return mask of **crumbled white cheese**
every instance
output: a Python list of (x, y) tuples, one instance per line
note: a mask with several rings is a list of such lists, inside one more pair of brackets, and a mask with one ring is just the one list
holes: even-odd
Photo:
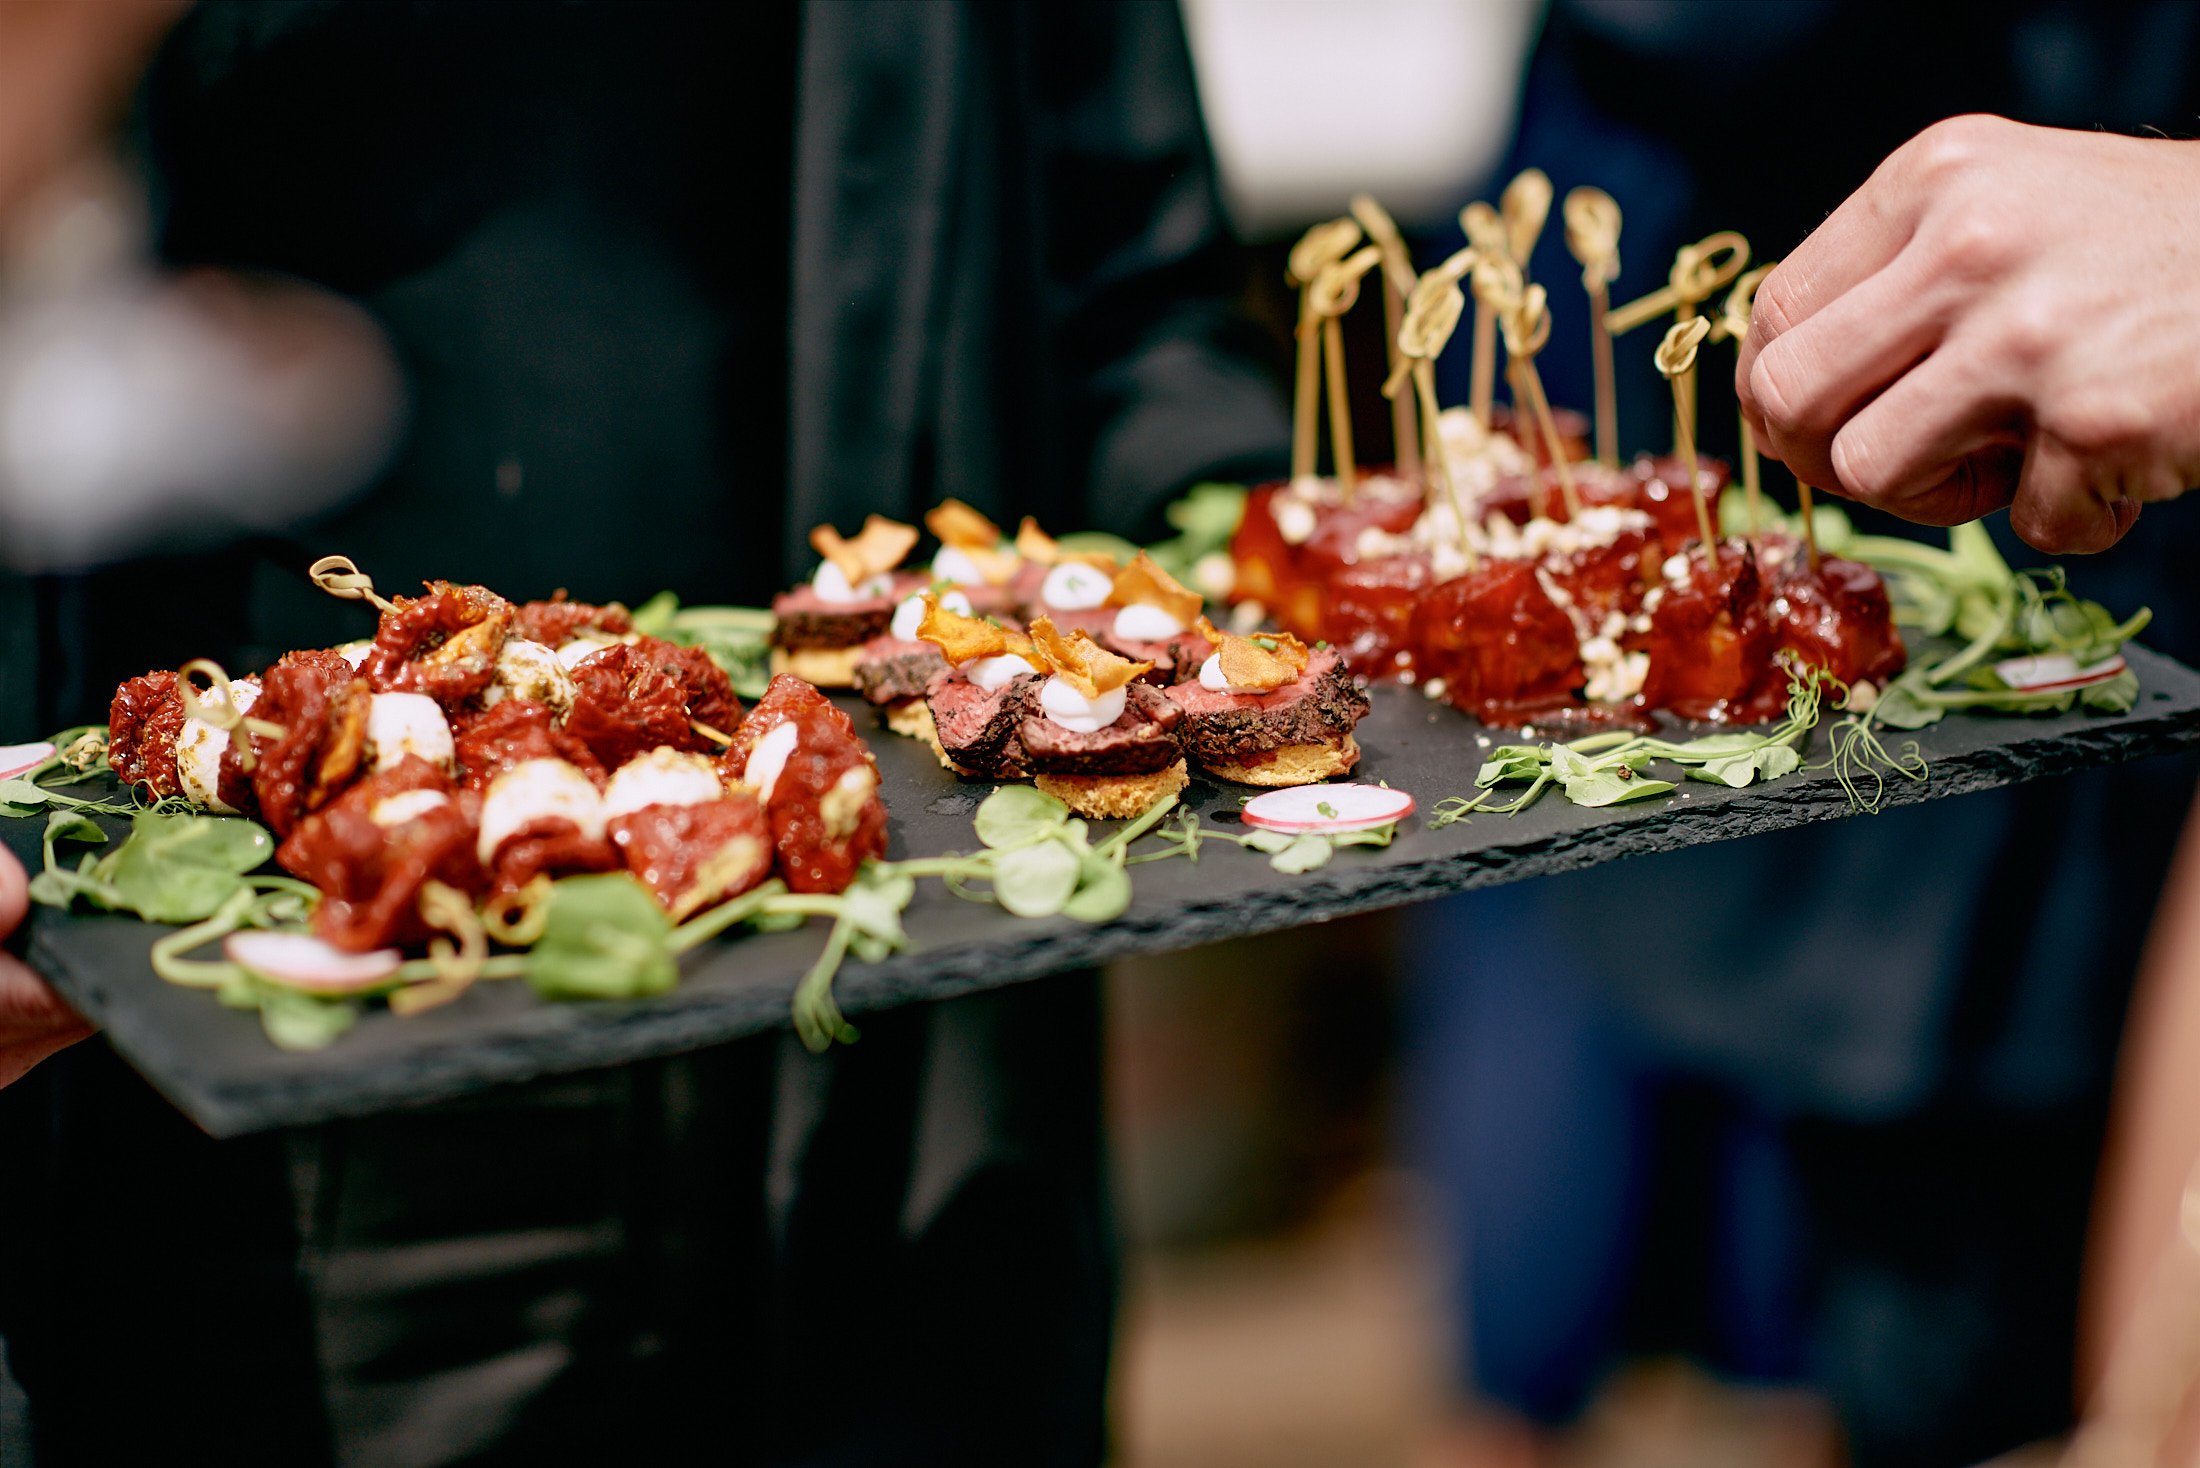
[(1301, 498), (1279, 495), (1272, 502), (1272, 515), (1281, 538), (1289, 545), (1300, 545), (1311, 539), (1317, 527), (1317, 519), (1314, 507)]

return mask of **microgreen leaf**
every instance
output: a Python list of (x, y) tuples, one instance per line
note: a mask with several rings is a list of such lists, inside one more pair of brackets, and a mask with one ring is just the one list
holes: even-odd
[(1080, 866), (1077, 889), (1061, 909), (1064, 915), (1083, 922), (1096, 923), (1113, 920), (1127, 910), (1132, 898), (1132, 883), (1125, 869), (1113, 861), (1094, 853), (1086, 855)]
[(1307, 834), (1291, 840), (1271, 858), (1270, 865), (1276, 871), (1287, 874), (1300, 874), (1314, 870), (1328, 863), (1335, 849), (1330, 839), (1321, 835)]
[(2112, 678), (2081, 690), (2080, 701), (2091, 712), (2110, 714), (2128, 713), (2136, 702), (2140, 689), (2136, 675), (2127, 667)]
[(1662, 795), (1676, 789), (1672, 782), (1638, 777), (1623, 777), (1617, 768), (1593, 771), (1561, 781), (1562, 788), (1569, 801), (1585, 807), (1598, 808)]
[(1052, 840), (1002, 853), (994, 873), (994, 891), (1001, 906), (1018, 917), (1042, 917), (1060, 913), (1077, 888), (1083, 859), (1082, 849), (1060, 840)]
[(1063, 802), (1028, 785), (1001, 785), (980, 804), (974, 820), (978, 839), (989, 848), (1000, 850), (1042, 841), (1067, 824), (1070, 810)]
[(680, 971), (667, 942), (672, 930), (669, 919), (645, 887), (628, 874), (621, 872), (563, 878), (552, 886), (542, 935), (531, 951), (526, 970), (527, 981), (542, 997), (556, 999), (626, 999), (667, 992), (677, 984)]
[(1758, 780), (1769, 781), (1786, 776), (1800, 767), (1802, 759), (1793, 748), (1785, 744), (1764, 744), (1757, 748), (1714, 757), (1689, 771), (1689, 778), (1736, 788), (1743, 788)]

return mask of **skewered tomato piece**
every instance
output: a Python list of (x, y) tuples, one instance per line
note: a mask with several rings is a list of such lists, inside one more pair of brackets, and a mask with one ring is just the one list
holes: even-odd
[(551, 599), (520, 604), (513, 612), (513, 636), (556, 649), (583, 632), (601, 633), (608, 637), (622, 636), (634, 630), (628, 609), (617, 603), (596, 605), (568, 600), (564, 591), (560, 589)]
[(481, 799), (476, 853), (489, 873), (491, 891), (501, 894), (516, 891), (541, 873), (570, 874), (610, 871), (619, 867), (618, 856), (606, 835), (603, 793), (587, 772), (566, 760), (553, 757), (527, 760), (509, 767), (489, 782)]
[(642, 637), (634, 644), (658, 670), (681, 684), (691, 725), (687, 747), (714, 754), (719, 747), (716, 742), (695, 732), (691, 723), (700, 723), (728, 735), (740, 721), (742, 710), (728, 675), (704, 648), (679, 645), (652, 637)]
[(1362, 561), (1340, 569), (1330, 578), (1324, 620), (1326, 633), (1354, 674), (1371, 679), (1394, 678), (1412, 672), (1416, 666), (1412, 621), (1417, 600), (1436, 581), (1428, 555), (1410, 554)]
[(498, 655), (512, 626), (513, 610), (509, 602), (483, 587), (434, 582), (422, 598), (397, 598), (393, 609), (383, 614), (372, 647), (360, 669), (375, 691), (425, 693), (452, 711), (482, 693), (494, 679)]
[(781, 875), (793, 891), (838, 892), (847, 886), (864, 860), (885, 855), (888, 816), (879, 794), (876, 764), (849, 717), (812, 686), (788, 674), (776, 677), (737, 732), (721, 766), (755, 793), (768, 812)]
[(1687, 555), (1681, 577), (1666, 576), (1655, 599), (1646, 646), (1650, 660), (1641, 696), (1645, 707), (1669, 709), (1686, 718), (1730, 722), (1759, 722), (1776, 715), (1785, 702), (1785, 681), (1772, 665), (1773, 636), (1766, 616), (1757, 562), (1746, 542), (1722, 541), (1715, 561), (1694, 550)]
[(1766, 569), (1768, 613), (1772, 621), (1774, 650), (1791, 652), (1802, 662), (1821, 667), (1845, 685), (1865, 681), (1883, 685), (1907, 666), (1906, 648), (1894, 623), (1889, 596), (1879, 574), (1864, 564), (1833, 556), (1822, 556), (1814, 572), (1804, 547), (1781, 536), (1770, 545), (1759, 541), (1759, 567)]
[(475, 851), (476, 825), (468, 800), (439, 768), (411, 754), (390, 768), (364, 777), (325, 807), (304, 818), (276, 851), (281, 866), (319, 888), (324, 895), (311, 920), (315, 932), (333, 946), (354, 952), (418, 942), (429, 936), (416, 907), (421, 886), (432, 878), (468, 893), (480, 891), (484, 876)]
[[(251, 717), (283, 728), (282, 737), (253, 735), (252, 786), (263, 817), (278, 836), (287, 836), (304, 816), (328, 802), (362, 769), (372, 695), (368, 685), (337, 652), (320, 650), (289, 653), (266, 672)], [(235, 738), (224, 758), (224, 771), (242, 756)]]
[(533, 699), (507, 699), (460, 722), (453, 742), (460, 779), (468, 790), (481, 792), (499, 775), (521, 763), (536, 759), (562, 759), (577, 766), (600, 786), (606, 774), (587, 744), (557, 724), (554, 711), (546, 704)]
[(656, 804), (613, 818), (606, 829), (630, 872), (647, 886), (676, 921), (750, 889), (770, 874), (774, 853), (773, 837), (765, 810), (750, 792), (734, 791), (717, 800), (691, 804)]
[(126, 786), (144, 783), (158, 800), (180, 794), (176, 746), (186, 719), (174, 671), (156, 671), (128, 680), (118, 687), (110, 707), (108, 762)]
[(1235, 566), (1233, 600), (1258, 602), (1271, 610), (1280, 609), (1301, 581), (1296, 545), (1286, 538), (1275, 516), (1277, 494), (1286, 487), (1279, 482), (1257, 486), (1249, 491), (1239, 525), (1228, 547)]
[(572, 670), (576, 694), (565, 724), (567, 732), (585, 742), (604, 769), (615, 769), (634, 756), (660, 746), (712, 749), (716, 747), (693, 732), (689, 711), (689, 688), (678, 678), (669, 674), (649, 651), (638, 645), (618, 644), (587, 657)]
[(1543, 587), (1532, 564), (1519, 561), (1486, 561), (1479, 569), (1432, 587), (1420, 602), (1412, 624), (1418, 664), (1424, 684), (1440, 686), (1447, 702), (1489, 723), (1512, 723), (1566, 704), (1585, 681), (1574, 623)]

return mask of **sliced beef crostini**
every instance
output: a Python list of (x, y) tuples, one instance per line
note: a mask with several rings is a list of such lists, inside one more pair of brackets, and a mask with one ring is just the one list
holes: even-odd
[[(932, 679), (949, 668), (938, 646), (917, 636), (926, 613), (928, 592), (908, 596), (897, 608), (888, 631), (864, 645), (853, 670), (856, 688), (893, 732), (937, 744), (924, 694)], [(962, 589), (951, 589), (937, 594), (939, 605), (964, 616), (973, 615), (973, 603)]]
[(930, 566), (931, 581), (959, 590), (981, 615), (1015, 614), (1014, 585), (1024, 561), (1014, 547), (1004, 542), (1002, 532), (989, 518), (960, 500), (950, 497), (925, 515), (925, 526), (942, 543)]
[(775, 622), (771, 637), (771, 668), (774, 674), (790, 673), (818, 687), (853, 688), (854, 667), (863, 644), (888, 631), (897, 600), (927, 583), (920, 573), (896, 573), (896, 569), (918, 541), (917, 528), (872, 515), (854, 540), (845, 539), (830, 525), (816, 527), (809, 539), (824, 559), (811, 581), (775, 598), (772, 606)]
[(1198, 630), (1213, 649), (1192, 678), (1168, 689), (1167, 697), (1184, 715), (1179, 737), (1189, 758), (1204, 771), (1238, 783), (1276, 787), (1308, 784), (1351, 772), (1361, 755), (1352, 731), (1369, 710), (1369, 702), (1335, 648), (1310, 649), (1287, 633), (1244, 637), (1218, 632), (1202, 617)]
[(1107, 819), (1131, 818), (1184, 787), (1189, 779), (1176, 733), (1181, 714), (1161, 690), (1140, 680), (1150, 667), (1108, 651), (1082, 632), (1064, 634), (1043, 616), (1032, 623), (1031, 642), (1050, 674), (1038, 690), (1035, 709), (1025, 716), (1018, 733), (1037, 788), (1060, 799), (1079, 815)]
[(1147, 680), (1163, 687), (1191, 677), (1210, 651), (1210, 643), (1195, 630), (1205, 604), (1200, 594), (1181, 585), (1142, 550), (1112, 581), (1106, 605), (1115, 612), (1105, 629), (1092, 634), (1103, 646), (1128, 660), (1150, 664)]
[(1022, 779), (1030, 772), (1020, 733), (1025, 716), (1035, 708), (1044, 668), (1028, 637), (994, 622), (959, 613), (929, 596), (916, 635), (939, 651), (943, 665), (926, 687), (926, 704), (941, 762), (960, 775), (992, 780)]

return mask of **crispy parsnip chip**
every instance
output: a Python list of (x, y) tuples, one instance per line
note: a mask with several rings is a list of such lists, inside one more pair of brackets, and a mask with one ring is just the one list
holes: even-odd
[(959, 665), (980, 658), (1008, 655), (1022, 656), (1037, 671), (1045, 671), (1030, 638), (982, 618), (965, 616), (940, 605), (935, 593), (928, 591), (922, 595), (926, 612), (917, 629), (917, 639), (935, 644), (950, 664)]
[(1239, 691), (1270, 691), (1295, 681), (1307, 666), (1310, 650), (1296, 637), (1284, 632), (1260, 633), (1248, 638), (1220, 631), (1203, 615), (1195, 627), (1218, 652), (1220, 672), (1230, 688)]
[(830, 524), (820, 525), (811, 531), (810, 542), (822, 557), (836, 565), (852, 586), (871, 576), (886, 573), (898, 567), (918, 541), (919, 533), (914, 527), (873, 514), (868, 517), (857, 537), (847, 540)]
[(1040, 658), (1057, 677), (1084, 698), (1091, 699), (1135, 681), (1154, 666), (1151, 662), (1135, 662), (1103, 649), (1081, 630), (1064, 636), (1044, 614), (1031, 623), (1031, 640)]
[(1150, 605), (1165, 612), (1179, 622), (1187, 624), (1200, 615), (1204, 605), (1202, 595), (1181, 585), (1141, 550), (1116, 577), (1107, 600), (1110, 606)]
[(942, 544), (966, 550), (992, 550), (998, 546), (1002, 538), (1000, 528), (967, 503), (949, 497), (925, 515), (925, 525)]
[(1015, 549), (1023, 559), (1045, 565), (1053, 565), (1062, 557), (1058, 543), (1041, 529), (1033, 517), (1025, 516), (1020, 524), (1015, 541)]

